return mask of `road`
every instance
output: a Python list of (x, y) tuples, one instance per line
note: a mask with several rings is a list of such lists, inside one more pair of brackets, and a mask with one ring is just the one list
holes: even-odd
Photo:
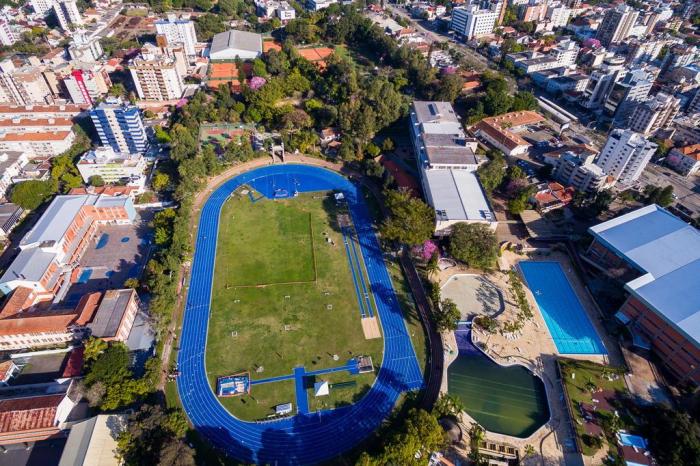
[(88, 35), (90, 39), (97, 37), (101, 38), (106, 36), (111, 30), (109, 26), (118, 15), (124, 6), (120, 4), (102, 11), (103, 14), (99, 21), (88, 29)]
[(680, 175), (669, 168), (660, 166), (656, 164), (649, 163), (642, 175), (639, 179), (640, 189), (647, 185), (651, 185), (664, 187), (670, 184), (673, 186), (675, 196), (677, 196), (675, 204), (680, 204), (684, 207), (692, 212), (692, 216), (696, 217), (700, 215), (700, 178), (696, 176), (687, 178)]
[(414, 20), (408, 12), (402, 7), (392, 4), (385, 4), (385, 9), (389, 11), (393, 14), (398, 15), (410, 22), (413, 27), (425, 38), (427, 43), (438, 42), (443, 42), (448, 41), (450, 48), (464, 53), (477, 71), (483, 71), (489, 67), (489, 63), (488, 59), (472, 49), (463, 44), (457, 42), (453, 42), (450, 37), (439, 33), (425, 26), (419, 22)]

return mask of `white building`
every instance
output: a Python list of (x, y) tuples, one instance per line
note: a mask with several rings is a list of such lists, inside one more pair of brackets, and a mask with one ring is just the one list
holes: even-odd
[(179, 99), (182, 95), (184, 90), (184, 82), (183, 78), (178, 71), (174, 60), (170, 58), (156, 56), (152, 54), (142, 54), (129, 62), (129, 69), (139, 98), (147, 100), (163, 101)]
[(287, 1), (267, 0), (255, 0), (256, 12), (257, 16), (267, 19), (269, 19), (276, 16), (284, 23), (288, 22), (296, 17), (296, 12)]
[(107, 74), (103, 72), (79, 69), (74, 69), (71, 74), (63, 79), (63, 83), (71, 99), (74, 104), (91, 106), (108, 92), (111, 82)]
[(84, 181), (87, 183), (92, 176), (99, 176), (107, 183), (115, 183), (121, 181), (127, 182), (127, 185), (134, 186), (143, 187), (145, 182), (146, 158), (141, 154), (133, 154), (117, 153), (109, 146), (100, 146), (93, 150), (87, 152), (80, 158), (76, 165)]
[(647, 140), (640, 134), (630, 130), (615, 129), (611, 132), (595, 163), (601, 167), (605, 173), (613, 177), (618, 182), (629, 185), (638, 179), (657, 148), (656, 144)]
[(452, 19), (450, 27), (456, 34), (468, 41), (477, 38), (491, 34), (495, 26), (498, 16), (496, 12), (489, 9), (480, 9), (479, 5), (468, 5), (470, 6), (455, 8), (452, 12)]
[(52, 100), (52, 93), (41, 70), (35, 67), (28, 66), (17, 69), (10, 59), (0, 62), (0, 102), (18, 105), (45, 104)]
[(551, 28), (556, 28), (563, 27), (567, 25), (571, 16), (571, 9), (563, 5), (559, 4), (553, 4), (548, 7), (546, 13), (545, 18), (549, 20)]
[(477, 144), (476, 140), (467, 138), (457, 115), (449, 102), (435, 102), (415, 101), (412, 106), (410, 116), (412, 141), (418, 164), (422, 186), (428, 204), (435, 210), (436, 222), (435, 231), (437, 235), (448, 235), (454, 224), (461, 223), (484, 223), (494, 230), (497, 225), (496, 219), (476, 175), (476, 171), (481, 161), (475, 154)]
[(71, 131), (73, 124), (72, 120), (67, 118), (14, 118), (12, 119), (0, 119), (0, 135), (9, 134), (30, 134), (52, 132), (64, 132)]
[(30, 159), (39, 158), (49, 158), (54, 157), (63, 153), (70, 149), (75, 139), (75, 135), (72, 129), (68, 131), (51, 131), (30, 133), (16, 132), (10, 132), (0, 135), (0, 152), (5, 151), (25, 152)]
[(627, 63), (631, 65), (635, 65), (649, 63), (656, 59), (665, 45), (667, 41), (651, 39), (646, 40), (632, 39), (627, 44), (628, 48)]
[(196, 55), (196, 51), (195, 47), (197, 42), (196, 34), (193, 21), (190, 20), (188, 16), (182, 16), (179, 18), (173, 14), (169, 14), (166, 20), (155, 21), (156, 33), (165, 36), (168, 46), (174, 46), (177, 44), (182, 44), (187, 55), (191, 57)]
[(13, 178), (19, 175), (22, 169), (29, 161), (27, 155), (21, 152), (15, 152), (7, 151), (5, 152), (0, 152), (0, 197), (5, 197), (8, 189), (13, 183)]
[[(516, 67), (522, 69), (526, 74), (558, 68), (569, 68), (575, 65), (580, 48), (574, 41), (567, 38), (562, 40), (546, 55), (541, 55), (534, 53), (509, 55), (508, 59), (513, 60)], [(531, 58), (524, 58), (529, 55)]]
[(629, 128), (634, 131), (642, 134), (646, 136), (654, 134), (658, 129), (668, 129), (671, 125), (673, 120), (680, 110), (680, 99), (664, 93), (660, 92), (657, 95), (635, 107), (629, 119)]
[(68, 49), (69, 57), (73, 60), (80, 62), (90, 63), (97, 62), (104, 53), (98, 38), (89, 39), (84, 33), (74, 33), (72, 42)]
[(553, 166), (552, 177), (556, 180), (568, 186), (571, 186), (580, 191), (587, 193), (600, 191), (608, 186), (607, 175), (600, 167), (589, 160), (571, 151), (567, 151), (550, 162)]
[(635, 24), (639, 14), (637, 10), (625, 4), (621, 4), (614, 8), (609, 8), (606, 12), (603, 20), (600, 24), (597, 31), (596, 38), (600, 41), (603, 46), (608, 47), (612, 44), (618, 44), (629, 36), (631, 30)]
[(45, 16), (53, 7), (55, 0), (30, 0), (30, 3), (34, 11), (41, 16)]
[(338, 3), (338, 0), (306, 0), (305, 6), (307, 10), (312, 11), (318, 11), (326, 8), (333, 4)]
[(69, 31), (74, 26), (79, 26), (85, 23), (84, 22), (79, 11), (75, 0), (56, 0), (53, 6), (53, 9), (61, 27), (65, 31)]
[(258, 58), (262, 53), (262, 36), (256, 33), (234, 30), (230, 30), (225, 32), (217, 34), (213, 37), (209, 57), (212, 60), (235, 60), (237, 57), (243, 60)]
[(9, 22), (3, 19), (4, 20), (0, 20), (0, 44), (4, 46), (10, 46), (14, 44), (18, 40), (11, 28)]

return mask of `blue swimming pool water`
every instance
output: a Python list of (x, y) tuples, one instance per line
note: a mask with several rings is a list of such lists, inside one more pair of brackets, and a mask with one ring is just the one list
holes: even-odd
[(103, 234), (102, 234), (98, 241), (95, 249), (99, 250), (100, 249), (101, 249), (107, 245), (109, 241), (109, 234), (105, 233)]
[(84, 269), (81, 273), (78, 278), (77, 283), (83, 284), (88, 282), (91, 277), (92, 273), (92, 269)]
[(619, 432), (618, 437), (621, 444), (625, 446), (632, 446), (641, 449), (647, 449), (647, 444), (645, 439), (639, 436), (635, 435), (627, 434), (628, 433)]
[(560, 354), (607, 354), (606, 350), (562, 269), (558, 262), (546, 262), (522, 261), (519, 265), (528, 286), (533, 294), (547, 326)]

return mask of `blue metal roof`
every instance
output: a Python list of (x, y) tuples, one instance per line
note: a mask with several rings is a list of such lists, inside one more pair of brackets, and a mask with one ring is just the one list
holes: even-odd
[(680, 331), (700, 344), (700, 294), (698, 287), (700, 272), (700, 231), (656, 205), (650, 205), (595, 226), (589, 230), (599, 241), (619, 254), (642, 271), (643, 275), (625, 285), (627, 289)]

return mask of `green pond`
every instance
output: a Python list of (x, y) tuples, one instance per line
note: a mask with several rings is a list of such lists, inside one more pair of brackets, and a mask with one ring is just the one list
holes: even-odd
[(459, 397), (465, 406), (465, 411), (488, 431), (523, 438), (528, 437), (550, 419), (545, 388), (541, 379), (535, 376), (527, 369), (521, 366), (502, 367), (483, 355), (462, 354), (448, 367), (448, 394)]

